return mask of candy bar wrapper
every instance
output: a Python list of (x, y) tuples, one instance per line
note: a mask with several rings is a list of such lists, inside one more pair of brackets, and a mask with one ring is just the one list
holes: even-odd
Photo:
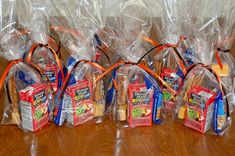
[(116, 79), (118, 87), (114, 94), (114, 100), (113, 115), (115, 124), (119, 127), (127, 127), (146, 126), (150, 126), (154, 123), (160, 124), (162, 121), (162, 93), (156, 81), (147, 73), (138, 67), (129, 65), (129, 66), (120, 67), (117, 71), (115, 79)]
[(28, 131), (36, 132), (46, 126), (49, 122), (49, 107), (50, 103), (49, 94), (50, 86), (43, 81), (42, 75), (37, 72), (35, 68), (25, 62), (21, 62), (11, 67), (8, 76), (6, 77), (5, 84), (6, 92), (5, 105), (2, 122), (1, 124), (6, 125), (10, 124), (17, 125), (22, 129)]
[(60, 103), (59, 112), (54, 122), (58, 125), (62, 125), (65, 120), (69, 125), (76, 126), (89, 123), (98, 123), (102, 122), (104, 118), (105, 108), (104, 93), (103, 82), (104, 81), (100, 80), (96, 82), (95, 81), (102, 72), (98, 69), (95, 68), (90, 65), (86, 64), (80, 64), (71, 75), (67, 85), (65, 93), (64, 93), (62, 102)]
[(229, 109), (227, 99), (222, 97), (224, 89), (219, 88), (219, 83), (216, 77), (211, 70), (202, 65), (198, 65), (193, 68), (187, 75), (181, 92), (177, 99), (178, 103), (176, 109), (176, 117), (182, 121), (185, 126), (204, 134), (205, 133), (221, 135), (227, 131), (231, 121), (229, 117)]

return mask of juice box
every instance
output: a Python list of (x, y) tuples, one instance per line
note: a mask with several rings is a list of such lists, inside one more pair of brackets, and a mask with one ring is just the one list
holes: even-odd
[(48, 78), (55, 92), (57, 90), (58, 86), (58, 81), (59, 77), (58, 68), (56, 64), (47, 64), (44, 70), (44, 73)]
[(82, 81), (77, 81), (77, 83), (67, 87), (67, 93), (70, 98), (70, 100), (68, 103), (68, 122), (72, 124), (74, 126), (80, 125), (93, 119), (94, 117), (94, 108), (92, 100), (92, 83), (87, 80), (80, 80)]
[[(179, 92), (182, 86), (182, 81), (183, 83), (182, 77), (180, 76), (181, 74), (178, 75), (177, 72), (177, 70), (171, 70), (166, 68), (162, 70), (161, 77), (171, 88), (177, 92)], [(163, 89), (163, 94), (164, 108), (169, 111), (171, 111), (173, 108), (175, 101), (171, 98), (173, 97), (171, 93), (168, 89), (164, 88)]]
[(128, 89), (129, 102), (128, 119), (128, 123), (130, 127), (141, 126), (148, 126), (152, 125), (152, 118), (153, 100), (153, 89), (147, 89), (145, 84), (143, 83), (141, 84), (129, 84)]
[(35, 83), (19, 91), (20, 97), (20, 106), (22, 123), (22, 127), (27, 130), (33, 131), (34, 132), (40, 129), (44, 126), (48, 124), (49, 119), (48, 110), (47, 90), (47, 87), (43, 84), (37, 83)]
[(214, 105), (216, 94), (216, 93), (205, 88), (198, 86), (191, 88), (191, 89), (188, 93), (188, 101), (186, 105), (186, 113), (184, 123), (184, 125), (188, 127), (196, 130), (202, 133), (204, 133), (209, 129), (211, 128), (213, 119), (214, 109)]
[(173, 90), (178, 91), (181, 89), (182, 85), (182, 80), (181, 76), (177, 74), (178, 72), (177, 70), (173, 70), (165, 68), (165, 70), (164, 68), (161, 74), (161, 77)]

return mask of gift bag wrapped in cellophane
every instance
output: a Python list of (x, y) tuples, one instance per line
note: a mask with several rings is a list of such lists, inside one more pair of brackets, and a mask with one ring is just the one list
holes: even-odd
[(162, 110), (162, 93), (159, 84), (155, 78), (161, 78), (148, 67), (148, 59), (144, 57), (147, 52), (146, 47), (143, 42), (143, 36), (149, 36), (152, 25), (152, 20), (150, 11), (144, 1), (129, 0), (118, 4), (120, 17), (115, 18), (112, 24), (106, 25), (108, 31), (114, 43), (116, 52), (122, 59), (109, 68), (107, 72), (112, 70), (112, 75), (115, 80), (117, 86), (111, 84), (106, 99), (110, 104), (112, 120), (115, 125), (119, 127), (151, 126), (154, 123), (160, 124), (164, 119), (164, 114)]
[(192, 47), (197, 56), (196, 63), (188, 68), (187, 74), (185, 75), (184, 84), (179, 96), (177, 99), (177, 106), (175, 111), (176, 115), (177, 121), (181, 121), (186, 127), (190, 128), (203, 134), (205, 133), (221, 135), (225, 133), (228, 129), (231, 123), (230, 113), (228, 103), (228, 99), (225, 95), (225, 87), (222, 82), (220, 77), (214, 69), (210, 66), (212, 62), (215, 52), (213, 44), (217, 37), (218, 33), (219, 24), (218, 19), (220, 12), (217, 10), (220, 5), (220, 1), (214, 1), (211, 3), (205, 3), (205, 1), (195, 1), (191, 3), (195, 6), (194, 14), (191, 15), (195, 17), (194, 30), (195, 36)]
[(25, 28), (27, 31), (29, 36), (33, 42), (31, 45), (29, 50), (24, 54), (24, 59), (32, 63), (42, 70), (45, 80), (47, 76), (48, 77), (53, 88), (54, 98), (56, 95), (61, 86), (64, 79), (66, 73), (66, 69), (63, 63), (57, 55), (57, 51), (59, 47), (54, 38), (50, 35), (49, 26), (49, 16), (47, 11), (50, 3), (48, 1), (44, 1), (36, 2), (32, 0), (23, 0), (20, 5), (21, 5), (20, 9), (21, 15), (19, 21), (21, 27)]
[(235, 96), (234, 92), (235, 86), (234, 80), (235, 72), (234, 59), (232, 55), (230, 54), (230, 50), (232, 46), (232, 44), (235, 38), (235, 26), (234, 28), (235, 20), (235, 1), (231, 0), (229, 0), (229, 1), (222, 5), (221, 5), (220, 9), (222, 9), (221, 14), (221, 18), (217, 20), (219, 20), (219, 26), (217, 39), (214, 44), (216, 51), (214, 58), (213, 56), (212, 68), (221, 78), (223, 84), (225, 88), (225, 95), (228, 99), (229, 106), (231, 113), (234, 109), (235, 103)]
[(67, 59), (68, 76), (66, 76), (66, 80), (63, 86), (59, 97), (60, 99), (55, 111), (55, 123), (58, 125), (62, 125), (66, 121), (69, 126), (77, 126), (89, 123), (99, 123), (103, 122), (105, 112), (104, 89), (103, 80), (95, 81), (100, 74), (106, 70), (100, 64), (100, 55), (97, 51), (97, 40), (102, 43), (100, 35), (103, 31), (104, 20), (101, 15), (102, 11), (102, 4), (100, 0), (95, 1), (61, 1), (60, 3), (54, 2), (56, 8), (61, 8), (60, 6), (63, 6), (58, 12), (62, 17), (67, 25), (61, 25), (61, 21), (57, 19), (53, 19), (52, 24), (56, 33), (58, 33), (62, 43), (70, 55)]
[[(183, 23), (187, 21), (187, 19), (184, 14), (183, 3), (182, 1), (163, 0), (152, 4), (150, 2), (149, 6), (152, 11), (157, 7), (161, 16), (161, 21), (157, 21), (157, 18), (153, 22), (153, 26), (156, 30), (158, 39), (160, 44), (148, 38), (143, 38), (147, 41), (154, 45), (159, 46), (156, 50), (152, 51), (151, 56), (151, 65), (156, 74), (160, 75), (163, 80), (176, 92), (177, 96), (180, 92), (183, 84), (184, 78), (188, 64), (187, 60), (183, 56), (183, 49), (181, 46), (181, 36), (183, 32), (181, 28)], [(163, 94), (164, 110), (171, 120), (172, 116), (172, 112), (175, 108), (176, 103), (174, 94), (170, 90), (164, 86), (161, 86)]]
[(3, 111), (2, 125), (16, 125), (23, 130), (35, 132), (41, 129), (49, 123), (49, 108), (51, 104), (50, 94), (49, 93), (51, 89), (50, 85), (48, 85), (47, 81), (44, 81), (42, 77), (41, 71), (35, 67), (31, 64), (27, 62), (22, 59), (24, 54), (24, 48), (21, 47), (29, 43), (24, 43), (17, 28), (17, 18), (18, 14), (16, 8), (16, 1), (7, 1), (3, 0), (1, 4), (4, 13), (1, 17), (0, 44), (1, 49), (0, 56), (9, 61), (9, 62), (2, 75), (0, 81), (0, 87), (5, 87), (5, 103)]

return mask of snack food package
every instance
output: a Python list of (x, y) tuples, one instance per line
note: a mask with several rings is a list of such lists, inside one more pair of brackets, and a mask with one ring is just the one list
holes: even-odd
[(0, 88), (5, 87), (6, 94), (5, 99), (5, 103), (3, 111), (2, 125), (18, 125), (21, 129), (34, 132), (40, 130), (49, 123), (49, 109), (51, 102), (49, 91), (51, 90), (50, 85), (44, 81), (43, 81), (41, 73), (38, 69), (31, 64), (23, 60), (24, 51), (22, 50), (22, 46), (28, 43), (24, 43), (21, 39), (17, 29), (17, 20), (16, 1), (6, 1), (1, 1), (3, 12), (4, 13), (1, 17), (0, 44), (1, 49), (0, 56), (4, 58), (9, 61), (7, 66), (1, 77), (0, 82)]
[[(235, 20), (235, 5), (234, 1), (230, 0), (227, 3), (222, 5), (221, 9), (222, 9), (221, 13), (221, 17), (222, 17), (219, 21), (219, 27), (217, 39), (214, 44), (214, 46), (216, 50), (215, 56), (213, 58), (212, 67), (217, 73), (221, 78), (223, 84), (225, 88), (225, 93), (228, 100), (231, 113), (234, 109), (235, 104), (234, 83), (234, 59), (232, 55), (230, 54), (230, 50), (233, 42), (235, 38), (235, 30), (234, 26)], [(218, 61), (219, 58), (219, 63)]]
[[(101, 16), (102, 8), (102, 3), (99, 1), (62, 1), (59, 3), (55, 2), (54, 4), (56, 8), (60, 8), (63, 6), (58, 12), (67, 24), (61, 28), (61, 22), (57, 19), (53, 19), (52, 24), (54, 24), (54, 29), (58, 34), (62, 43), (70, 54), (67, 60), (68, 74), (60, 95), (61, 99), (56, 109), (55, 123), (58, 125), (62, 125), (66, 121), (69, 125), (76, 126), (88, 123), (98, 123), (103, 122), (105, 110), (104, 91), (103, 80), (95, 81), (98, 76), (105, 70), (100, 64), (100, 56), (97, 52), (97, 44), (94, 39), (99, 33), (103, 31), (104, 20)], [(74, 7), (67, 7), (72, 6)]]
[(106, 26), (109, 34), (113, 40), (115, 46), (114, 47), (117, 54), (122, 59), (109, 68), (108, 71), (112, 71), (112, 75), (117, 84), (116, 89), (114, 84), (111, 83), (106, 97), (106, 101), (109, 105), (109, 109), (115, 125), (119, 127), (151, 126), (154, 123), (159, 124), (163, 122), (162, 101), (162, 92), (159, 85), (154, 76), (149, 73), (150, 68), (148, 66), (147, 59), (143, 57), (147, 51), (143, 41), (143, 36), (149, 36), (152, 25), (152, 20), (150, 11), (144, 1), (138, 0), (129, 0), (122, 2), (118, 2), (120, 18), (114, 18), (113, 23), (108, 23)]
[[(213, 68), (211, 68), (211, 65), (215, 51), (213, 45), (217, 37), (219, 24), (218, 20), (220, 13), (217, 9), (220, 5), (220, 1), (207, 2), (203, 1), (195, 1), (191, 2), (195, 7), (194, 13), (192, 15), (195, 20), (194, 27), (195, 37), (192, 45), (193, 49), (197, 56), (195, 64), (189, 67), (186, 75), (185, 76), (184, 83), (181, 91), (177, 99), (177, 106), (175, 110), (176, 118), (183, 122), (184, 125), (203, 134), (206, 133), (212, 134), (221, 135), (225, 134), (230, 126), (231, 122), (228, 100), (225, 93), (225, 88), (221, 80), (221, 78)], [(205, 19), (205, 14), (207, 16)]]

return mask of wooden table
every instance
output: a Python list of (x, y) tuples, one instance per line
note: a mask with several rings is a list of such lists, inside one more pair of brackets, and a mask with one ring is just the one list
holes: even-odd
[[(0, 156), (5, 155), (37, 155), (41, 156), (52, 155), (70, 155), (68, 156), (77, 155), (125, 155), (158, 155), (199, 156), (203, 155), (210, 156), (208, 155), (215, 156), (235, 156), (235, 124), (233, 124), (228, 133), (222, 137), (219, 136), (203, 135), (186, 127), (179, 123), (170, 121), (162, 125), (155, 125), (151, 127), (144, 127), (121, 129), (117, 129), (110, 120), (106, 119), (104, 123), (85, 125), (73, 128), (65, 126), (59, 127), (52, 124), (37, 133), (26, 132), (26, 133), (21, 130), (16, 126), (0, 126)], [(0, 94), (1, 111), (2, 113), (4, 95), (5, 94)], [(233, 119), (235, 120), (234, 114)]]

